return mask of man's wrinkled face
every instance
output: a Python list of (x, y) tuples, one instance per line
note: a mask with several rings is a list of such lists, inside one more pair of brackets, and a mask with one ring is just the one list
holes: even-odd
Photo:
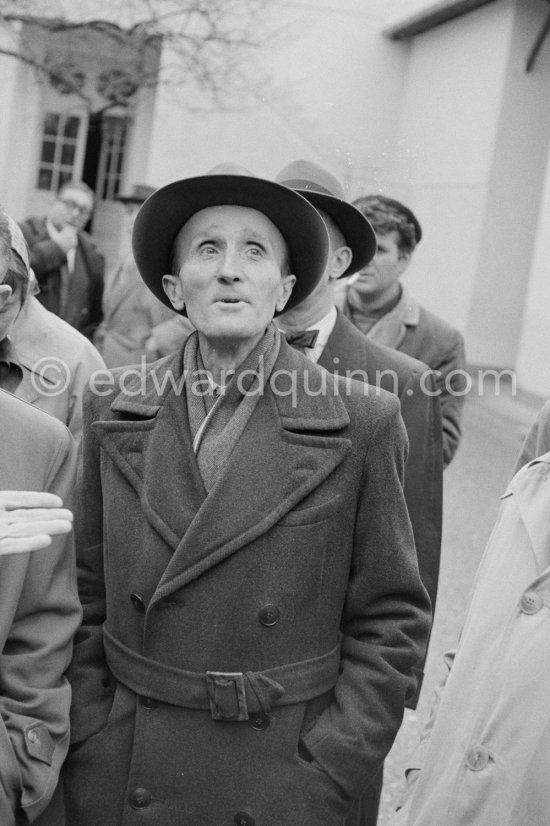
[(50, 209), (49, 218), (57, 229), (60, 230), (65, 226), (70, 225), (74, 227), (78, 230), (82, 230), (90, 218), (93, 210), (93, 197), (88, 193), (79, 189), (73, 189), (69, 187), (60, 192)]
[(174, 259), (177, 263), (177, 275), (165, 275), (163, 281), (165, 289), (176, 310), (185, 307), (191, 323), (208, 338), (238, 341), (259, 340), (276, 312), (282, 310), (291, 293), (295, 279), (295, 275), (285, 274), (288, 251), (283, 236), (269, 218), (257, 210), (238, 206), (219, 206), (202, 210), (191, 217), (179, 232), (174, 245)]
[(385, 234), (376, 233), (377, 243), (377, 250), (375, 256), (367, 267), (360, 271), (353, 283), (353, 287), (356, 292), (366, 299), (382, 298), (386, 295), (390, 298), (397, 290), (398, 280), (408, 265), (410, 259), (410, 255), (401, 255), (399, 247), (399, 234), (395, 230)]

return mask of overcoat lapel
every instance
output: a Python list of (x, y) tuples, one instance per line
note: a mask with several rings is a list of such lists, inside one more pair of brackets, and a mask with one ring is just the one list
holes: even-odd
[[(154, 368), (155, 380), (147, 373), (145, 393), (137, 396), (131, 381), (110, 407), (114, 413), (133, 414), (134, 420), (95, 423), (103, 447), (139, 495), (146, 518), (175, 552), (165, 571), (151, 600), (151, 605), (181, 587), (267, 531), (286, 513), (320, 484), (341, 462), (351, 447), (350, 440), (338, 434), (349, 424), (349, 417), (341, 398), (332, 390), (333, 376), (292, 351), (283, 341), (275, 370), (295, 371), (300, 378), (308, 368), (308, 393), (298, 389), (298, 404), (293, 404), (292, 396), (277, 395), (267, 386), (215, 486), (206, 494), (193, 450), (182, 378), (182, 352), (158, 362)], [(173, 375), (166, 389), (165, 375)]]
[[(111, 406), (112, 412), (132, 417), (128, 419), (94, 423), (102, 446), (122, 474), (135, 489), (146, 517), (152, 526), (172, 549), (176, 549), (204, 500), (206, 493), (193, 451), (187, 416), (183, 379), (182, 351), (159, 361), (142, 377), (138, 369), (125, 383), (124, 391), (117, 395)], [(124, 370), (115, 371), (115, 377), (123, 374)], [(144, 381), (143, 393), (139, 383)]]

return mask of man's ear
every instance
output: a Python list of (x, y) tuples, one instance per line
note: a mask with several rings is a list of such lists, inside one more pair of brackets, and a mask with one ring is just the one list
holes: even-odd
[(332, 259), (329, 274), (329, 280), (336, 280), (343, 274), (351, 263), (352, 259), (352, 250), (347, 246), (343, 246), (336, 248), (332, 254)]
[(399, 262), (399, 275), (403, 274), (409, 265), (411, 258), (411, 252), (407, 252), (400, 255)]
[(281, 289), (280, 296), (276, 303), (276, 312), (282, 312), (289, 299), (296, 281), (296, 276), (292, 274), (282, 275)]
[(10, 285), (4, 284), (0, 284), (0, 309), (2, 309), (5, 303), (8, 301), (12, 294), (12, 289)]
[(181, 282), (178, 276), (166, 274), (162, 278), (162, 285), (165, 292), (175, 310), (180, 311), (184, 309), (185, 304)]

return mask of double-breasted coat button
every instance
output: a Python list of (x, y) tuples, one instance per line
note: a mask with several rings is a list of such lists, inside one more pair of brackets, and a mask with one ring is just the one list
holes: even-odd
[(143, 599), (140, 595), (136, 593), (132, 593), (130, 596), (131, 603), (136, 610), (141, 613), (144, 613), (146, 609), (145, 603)]
[(158, 706), (158, 702), (153, 698), (145, 696), (140, 696), (140, 705), (146, 709), (153, 709)]
[(530, 614), (536, 613), (542, 608), (543, 602), (541, 595), (537, 591), (529, 590), (524, 593), (520, 602), (520, 608), (523, 613)]
[(270, 723), (270, 718), (268, 714), (264, 712), (260, 711), (249, 715), (249, 722), (251, 726), (254, 730), (260, 731), (264, 731), (269, 727)]
[(265, 626), (268, 627), (274, 626), (279, 620), (280, 616), (280, 609), (274, 604), (269, 603), (261, 607), (258, 616), (260, 623)]
[(233, 819), (235, 826), (255, 826), (255, 820), (248, 812), (240, 811), (235, 814), (234, 819)]
[(147, 807), (151, 804), (152, 797), (151, 793), (146, 789), (139, 787), (131, 791), (129, 798), (130, 805), (135, 809), (142, 809)]
[(474, 771), (480, 771), (486, 768), (489, 762), (490, 756), (488, 750), (481, 746), (477, 746), (469, 750), (466, 757), (466, 763), (469, 768)]

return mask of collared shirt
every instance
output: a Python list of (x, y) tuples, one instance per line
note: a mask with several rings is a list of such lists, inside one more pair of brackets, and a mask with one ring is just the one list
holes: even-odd
[(312, 361), (317, 363), (322, 354), (336, 322), (337, 316), (337, 308), (333, 306), (329, 312), (321, 320), (307, 328), (309, 330), (318, 330), (319, 332), (314, 348), (305, 348), (305, 355)]

